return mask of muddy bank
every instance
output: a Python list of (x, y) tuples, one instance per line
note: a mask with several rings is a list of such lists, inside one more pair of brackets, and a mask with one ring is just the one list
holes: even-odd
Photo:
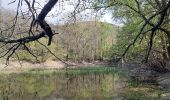
[(162, 88), (165, 92), (166, 93), (162, 94), (162, 99), (165, 100), (170, 100), (170, 72), (167, 72), (167, 73), (159, 75), (159, 77), (157, 77), (157, 81), (158, 83)]
[(153, 84), (157, 85), (163, 90), (163, 94), (161, 94), (161, 100), (170, 100), (170, 68), (167, 66), (163, 69), (158, 70), (154, 68), (151, 68), (154, 66), (149, 66), (148, 64), (136, 63), (130, 63), (132, 64), (128, 64), (122, 67), (126, 68), (125, 69), (129, 70), (130, 74), (129, 74), (132, 79), (139, 82), (143, 82), (145, 84)]

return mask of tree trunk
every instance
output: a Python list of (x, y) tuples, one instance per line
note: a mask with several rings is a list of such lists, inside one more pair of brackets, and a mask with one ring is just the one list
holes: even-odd
[[(165, 37), (163, 35), (159, 38), (161, 38), (162, 48), (162, 50), (163, 54), (162, 52), (163, 59), (164, 61), (168, 61), (169, 59), (169, 55), (167, 54), (168, 48), (166, 44)], [(167, 49), (166, 50), (166, 48), (167, 48)]]
[[(169, 58), (170, 58), (170, 34), (167, 34), (168, 39), (167, 42), (168, 42), (167, 51), (168, 58)], [(168, 59), (169, 61), (170, 59)]]

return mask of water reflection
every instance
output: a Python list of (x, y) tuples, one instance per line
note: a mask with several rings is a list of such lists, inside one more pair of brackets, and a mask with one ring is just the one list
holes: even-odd
[(48, 73), (44, 72), (39, 74), (39, 72), (34, 72), (36, 73), (31, 73), (15, 74), (5, 75), (5, 74), (0, 76), (0, 99), (7, 100), (116, 100), (123, 100), (127, 98), (128, 98), (129, 87), (129, 83), (127, 82), (127, 78), (120, 74), (120, 73), (115, 72), (101, 73), (103, 72), (95, 73), (77, 74), (73, 73), (73, 74), (64, 73), (60, 74), (53, 72)]

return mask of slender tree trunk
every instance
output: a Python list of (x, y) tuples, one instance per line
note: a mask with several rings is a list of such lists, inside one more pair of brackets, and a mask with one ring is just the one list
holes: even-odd
[(163, 35), (159, 38), (161, 38), (162, 48), (163, 54), (162, 52), (163, 59), (164, 61), (168, 61), (169, 59), (167, 52), (168, 49), (166, 49), (167, 47), (166, 42)]
[[(167, 55), (168, 55), (168, 58), (170, 58), (170, 34), (167, 34), (167, 37), (168, 37), (167, 43), (168, 42), (168, 46), (167, 46)], [(169, 59), (168, 60), (169, 60)]]
[(100, 59), (104, 60), (103, 59), (103, 52), (102, 47), (103, 49), (102, 45), (103, 46), (102, 42), (103, 43), (102, 35), (101, 37), (101, 45), (100, 50), (101, 48), (100, 53)]
[(85, 51), (83, 46), (82, 51), (82, 60), (85, 60)]

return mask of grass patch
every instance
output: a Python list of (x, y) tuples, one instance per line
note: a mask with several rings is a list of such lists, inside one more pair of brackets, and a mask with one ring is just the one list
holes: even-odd
[(123, 76), (127, 76), (127, 72), (125, 70), (121, 70), (116, 67), (89, 67), (85, 68), (75, 68), (59, 69), (32, 69), (26, 73), (31, 74), (50, 74), (50, 73), (54, 75), (55, 74), (59, 74), (63, 75), (61, 74), (66, 75), (64, 74), (71, 75), (84, 75), (99, 74), (109, 74), (113, 73), (113, 74), (117, 73)]

